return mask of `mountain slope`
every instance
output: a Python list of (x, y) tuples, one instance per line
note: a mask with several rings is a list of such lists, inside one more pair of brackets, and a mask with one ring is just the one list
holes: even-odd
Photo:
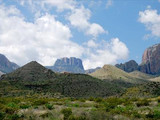
[(119, 80), (125, 82), (131, 83), (134, 84), (138, 84), (147, 82), (148, 81), (138, 78), (134, 77), (128, 73), (126, 73), (126, 72), (122, 70), (117, 68), (117, 67), (110, 65), (104, 65), (103, 68), (102, 68), (98, 70), (93, 73), (89, 74), (92, 76), (103, 80), (113, 80), (111, 81)]
[(19, 67), (19, 66), (14, 63), (9, 61), (3, 54), (0, 54), (0, 71), (5, 72), (3, 73), (8, 73), (13, 71)]
[(155, 76), (148, 74), (143, 73), (143, 72), (138, 71), (134, 71), (130, 73), (129, 74), (135, 77), (148, 80), (154, 78)]
[(0, 85), (0, 95), (3, 96), (18, 96), (22, 95), (39, 94), (46, 94), (50, 96), (53, 96), (58, 93), (63, 96), (76, 97), (104, 97), (108, 96), (115, 95), (123, 91), (123, 90), (124, 89), (119, 86), (115, 85), (108, 81), (105, 81), (94, 78), (88, 75), (82, 74), (75, 74), (65, 73), (61, 74), (59, 73), (55, 73), (50, 70), (47, 69), (38, 63), (34, 61), (27, 64), (11, 73), (4, 75), (1, 76)]

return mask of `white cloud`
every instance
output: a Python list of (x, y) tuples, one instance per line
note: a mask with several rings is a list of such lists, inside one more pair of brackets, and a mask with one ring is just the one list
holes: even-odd
[[(16, 62), (17, 64), (22, 65), (30, 61), (35, 60), (39, 62), (44, 65), (53, 65), (57, 58), (66, 57), (70, 57), (72, 56), (82, 58), (84, 65), (85, 69), (94, 68), (98, 66), (102, 66), (105, 64), (114, 64), (120, 59), (125, 59), (128, 55), (128, 49), (124, 43), (117, 38), (113, 39), (109, 42), (99, 40), (90, 40), (84, 45), (80, 45), (70, 40), (72, 35), (70, 28), (66, 25), (57, 20), (53, 15), (49, 14), (41, 15), (35, 18), (34, 22), (28, 22), (18, 9), (12, 6), (8, 7), (1, 5), (0, 6), (0, 52), (8, 57), (12, 61)], [(84, 31), (88, 34), (93, 35), (95, 38), (100, 33), (104, 32), (103, 28), (99, 25), (95, 23), (90, 23), (89, 20), (91, 16), (91, 13), (89, 9), (84, 8), (84, 6), (82, 6), (72, 10), (70, 16), (74, 16), (70, 21), (72, 25), (79, 29)], [(80, 24), (76, 21), (77, 19), (84, 24)], [(71, 9), (70, 7), (64, 7), (63, 9)], [(62, 10), (61, 6), (59, 8), (61, 10)], [(21, 3), (24, 5), (26, 3)], [(80, 15), (79, 20), (78, 15)]]
[(94, 40), (90, 40), (87, 42), (87, 46), (92, 48), (93, 47), (94, 48), (98, 46), (96, 42)]
[(106, 8), (110, 8), (108, 7), (112, 6), (113, 2), (113, 0), (108, 0), (106, 4)]
[[(104, 28), (100, 25), (96, 23), (91, 23), (89, 22), (91, 15), (91, 11), (83, 6), (84, 5), (78, 4), (78, 2), (74, 0), (45, 0), (37, 2), (38, 1), (28, 0), (24, 2), (24, 0), (21, 0), (21, 3), (27, 3), (32, 6), (33, 11), (36, 10), (36, 6), (40, 6), (45, 10), (52, 7), (56, 7), (59, 12), (66, 10), (68, 10), (66, 19), (69, 20), (71, 25), (85, 33), (86, 35), (90, 35), (94, 37), (96, 37), (100, 34), (104, 33), (108, 33), (108, 32), (104, 30)], [(47, 5), (47, 7), (44, 6)]]
[(80, 30), (84, 31), (86, 34), (91, 35), (94, 37), (96, 37), (100, 34), (104, 33), (108, 33), (103, 29), (103, 27), (96, 23), (90, 23), (89, 20), (91, 16), (91, 11), (88, 9), (84, 8), (84, 6), (80, 6), (82, 7), (72, 10), (72, 13), (69, 15), (68, 20), (70, 21), (71, 25), (72, 25)]
[(139, 21), (145, 25), (147, 29), (147, 30), (151, 31), (152, 36), (160, 37), (160, 13), (159, 15), (157, 10), (148, 9), (144, 11), (140, 11), (139, 14)]
[(94, 49), (96, 48), (88, 48), (88, 52), (86, 49), (87, 54), (87, 58), (85, 59), (84, 60), (84, 65), (85, 69), (92, 68), (94, 68), (98, 66), (102, 67), (105, 64), (113, 64), (117, 63), (117, 60), (122, 59), (126, 59), (128, 57), (129, 51), (126, 45), (117, 38), (113, 38), (112, 40), (111, 38), (111, 42), (107, 42), (103, 41), (100, 43), (96, 43), (98, 44), (98, 48)]
[(74, 56), (79, 57), (82, 55), (83, 51), (83, 47), (82, 47), (75, 43), (71, 41), (70, 40), (70, 39), (72, 35), (70, 30), (68, 27), (55, 19), (54, 16), (47, 14), (35, 20), (34, 23), (26, 22), (21, 15), (17, 8), (11, 7), (7, 8), (3, 6), (0, 6), (0, 38), (0, 52), (6, 55), (12, 60), (21, 65), (30, 61), (31, 60), (36, 60), (44, 65), (49, 65), (53, 64), (56, 59), (57, 58), (67, 56)]
[(160, 3), (160, 0), (158, 0), (159, 1)]

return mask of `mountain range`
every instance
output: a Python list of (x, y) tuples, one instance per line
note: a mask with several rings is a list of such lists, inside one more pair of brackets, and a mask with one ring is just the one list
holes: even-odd
[[(10, 62), (3, 54), (0, 58), (1, 71), (9, 72), (11, 73), (4, 74), (0, 72), (1, 77), (0, 78), (0, 96), (17, 96), (26, 95), (37, 94), (41, 93), (46, 94), (52, 97), (57, 94), (64, 97), (104, 97), (122, 95), (129, 95), (132, 89), (136, 89), (143, 94), (144, 89), (151, 95), (159, 95), (159, 93), (155, 94), (156, 93), (152, 91), (156, 91), (160, 88), (158, 84), (160, 80), (158, 76), (159, 73), (158, 68), (160, 67), (158, 63), (157, 66), (154, 66), (158, 59), (152, 58), (154, 56), (158, 56), (157, 52), (159, 49), (159, 45), (155, 45), (155, 46), (148, 48), (143, 55), (142, 64), (138, 65), (134, 60), (132, 60), (123, 64), (118, 64), (114, 66), (110, 65), (105, 65), (101, 68), (99, 68), (88, 70), (88, 73), (86, 74), (81, 60), (73, 57), (69, 58), (63, 58), (56, 61), (54, 66), (47, 67), (47, 68), (35, 61), (33, 61), (21, 67), (20, 67), (14, 63)], [(147, 68), (150, 72), (143, 71), (143, 65), (148, 66)], [(155, 89), (151, 89), (151, 91), (148, 89), (152, 88), (153, 84)], [(153, 72), (152, 67), (156, 67)], [(1, 69), (5, 67), (7, 69)]]
[(74, 97), (94, 97), (104, 97), (108, 96), (115, 95), (121, 91), (123, 91), (123, 88), (112, 83), (108, 81), (104, 81), (97, 79), (85, 74), (81, 74), (63, 73), (56, 73), (44, 67), (35, 61), (33, 61), (29, 63), (8, 74), (2, 75), (0, 81), (0, 95), (3, 96), (16, 96), (32, 94), (39, 93), (50, 94), (48, 95), (53, 96), (57, 93), (58, 93), (63, 96)]

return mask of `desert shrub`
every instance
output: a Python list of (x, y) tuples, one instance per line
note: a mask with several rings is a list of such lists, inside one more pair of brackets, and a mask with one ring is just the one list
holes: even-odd
[(95, 98), (94, 101), (99, 103), (103, 101), (103, 99), (101, 98)]
[(92, 101), (94, 101), (94, 99), (95, 98), (91, 97), (87, 100)]
[(137, 103), (137, 107), (146, 106), (150, 105), (149, 104), (149, 101), (145, 99), (143, 100), (139, 100)]
[(21, 105), (20, 106), (21, 109), (26, 109), (32, 106), (25, 104), (23, 104)]
[(17, 110), (17, 109), (9, 107), (5, 107), (4, 110), (4, 112), (8, 114), (12, 114), (16, 112)]
[(82, 98), (78, 100), (81, 102), (85, 102), (85, 99)]
[(51, 104), (45, 104), (45, 107), (50, 110), (54, 109), (53, 105)]
[(105, 101), (105, 105), (104, 103), (106, 110), (106, 112), (109, 112), (110, 110), (115, 108), (116, 107), (118, 106), (116, 105), (120, 105), (125, 101), (123, 99), (115, 98), (109, 98)]
[(5, 117), (5, 113), (4, 112), (0, 112), (0, 120), (3, 120)]
[(39, 100), (34, 101), (33, 105), (37, 106), (47, 104), (48, 102), (48, 101), (43, 99), (39, 99)]
[(8, 116), (9, 119), (13, 120), (17, 120), (21, 117), (17, 114), (13, 114), (13, 115)]
[(64, 120), (69, 120), (67, 119), (71, 116), (69, 115), (72, 115), (72, 109), (70, 108), (65, 108), (61, 110), (61, 112), (64, 116)]
[(68, 119), (69, 120), (87, 120), (86, 116), (76, 116), (70, 115)]
[(158, 120), (156, 119), (160, 119), (160, 111), (156, 110), (149, 112), (146, 116), (146, 118), (154, 119)]
[(159, 119), (160, 119), (160, 111), (156, 110), (154, 112), (154, 118)]
[(79, 105), (80, 104), (77, 103), (73, 104), (73, 107), (79, 107)]
[(19, 106), (13, 102), (9, 103), (6, 105), (11, 108), (18, 108)]

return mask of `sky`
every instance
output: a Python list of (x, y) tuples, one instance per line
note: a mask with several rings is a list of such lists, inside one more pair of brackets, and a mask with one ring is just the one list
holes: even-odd
[(5, 55), (9, 60), (14, 62), (21, 66), (31, 61), (36, 61), (45, 66), (49, 66), (53, 65), (56, 59), (64, 57), (74, 57), (81, 58), (85, 69), (101, 67), (105, 64), (110, 64), (114, 65), (118, 63), (125, 62), (132, 59), (136, 61), (140, 64), (144, 50), (149, 47), (160, 42), (160, 0), (0, 0), (0, 53)]

